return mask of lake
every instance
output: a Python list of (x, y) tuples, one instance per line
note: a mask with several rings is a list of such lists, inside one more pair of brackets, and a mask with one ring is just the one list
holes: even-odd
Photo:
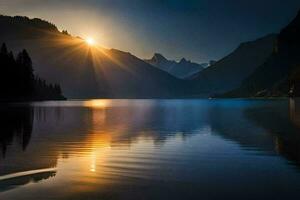
[(0, 109), (0, 200), (42, 199), (47, 200), (63, 200), (67, 199), (78, 200), (123, 199), (127, 200), (158, 199), (206, 199), (300, 199), (300, 100), (286, 99), (284, 100), (100, 100), (22, 103), (16, 104), (1, 104)]

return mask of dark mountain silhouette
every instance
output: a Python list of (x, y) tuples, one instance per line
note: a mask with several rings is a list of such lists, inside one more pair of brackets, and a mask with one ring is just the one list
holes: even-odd
[(188, 61), (184, 58), (182, 58), (179, 62), (173, 61), (167, 59), (162, 55), (156, 52), (152, 58), (148, 60), (146, 59), (145, 61), (150, 64), (162, 70), (167, 72), (176, 77), (179, 78), (183, 79), (188, 77), (203, 70), (205, 67), (209, 67), (207, 63), (199, 64), (189, 61)]
[(189, 78), (193, 84), (198, 87), (195, 93), (200, 93), (205, 94), (209, 96), (213, 94), (223, 93), (231, 90), (239, 86), (245, 78), (247, 78), (258, 67), (265, 62), (267, 58), (271, 55), (273, 50), (276, 37), (276, 35), (272, 34), (259, 39), (254, 41), (243, 43), (233, 52), (224, 58), (217, 62), (213, 62), (213, 65), (194, 75)]
[(5, 43), (1, 45), (0, 54), (0, 64), (1, 68), (0, 79), (0, 101), (40, 100), (44, 100), (65, 99), (62, 95), (61, 89), (59, 85), (46, 84), (46, 82), (40, 78), (34, 75), (33, 70), (32, 61), (29, 55), (26, 50), (21, 51), (15, 59), (12, 52), (9, 52), (7, 48)]
[(281, 31), (277, 38), (277, 42), (275, 46), (274, 50), (272, 54), (266, 61), (266, 62), (256, 69), (247, 79), (243, 81), (241, 87), (225, 94), (222, 96), (229, 97), (248, 97), (289, 96), (287, 95), (296, 96), (300, 96), (300, 10), (295, 19), (286, 27)]
[(163, 97), (171, 97), (180, 95), (184, 95), (183, 88), (186, 83), (158, 69), (138, 58), (128, 53), (113, 49), (109, 50), (104, 48), (88, 46), (85, 41), (80, 38), (70, 36), (67, 31), (59, 32), (54, 25), (45, 21), (38, 19), (31, 19), (24, 17), (14, 17), (0, 16), (0, 41), (6, 41), (9, 46), (13, 47), (13, 51), (19, 51), (21, 47), (27, 49), (30, 54), (34, 58), (33, 62), (35, 67), (36, 73), (50, 82), (60, 83), (65, 95), (71, 98), (95, 98), (99, 97), (118, 98), (140, 98)]

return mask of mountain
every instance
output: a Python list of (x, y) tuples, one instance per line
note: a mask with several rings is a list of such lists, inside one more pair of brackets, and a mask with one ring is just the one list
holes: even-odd
[(60, 32), (55, 25), (40, 19), (30, 19), (26, 17), (18, 17), (0, 16), (0, 42), (4, 42), (13, 49), (15, 53), (24, 48), (27, 49), (33, 60), (33, 64), (35, 67), (35, 73), (40, 77), (50, 82), (59, 83), (66, 96), (70, 98), (95, 98), (99, 97), (116, 98), (138, 98), (171, 97), (184, 95), (183, 89), (186, 83), (157, 68), (134, 56), (129, 53), (113, 49), (106, 49), (95, 46), (90, 46), (81, 38), (70, 36), (66, 31)]
[(188, 61), (184, 58), (182, 58), (179, 62), (173, 61), (167, 59), (162, 55), (156, 52), (152, 58), (148, 60), (146, 59), (145, 61), (150, 64), (162, 70), (167, 72), (176, 77), (179, 78), (183, 79), (201, 71), (206, 67), (209, 65), (205, 63), (202, 64), (198, 64), (190, 61)]
[(230, 54), (224, 58), (219, 61), (215, 62), (211, 66), (196, 74), (188, 78), (193, 85), (197, 86), (196, 93), (202, 93), (208, 96), (215, 94), (223, 93), (229, 91), (238, 87), (242, 82), (246, 78), (257, 68), (264, 63), (267, 59), (272, 54), (276, 38), (276, 34), (271, 34), (257, 40), (243, 43), (235, 50)]
[(240, 87), (234, 90), (224, 94), (223, 96), (228, 97), (267, 97), (290, 96), (300, 96), (300, 10), (295, 19), (287, 26), (281, 31), (277, 38), (276, 45), (272, 54), (266, 61), (266, 62), (259, 67), (246, 79), (245, 79)]

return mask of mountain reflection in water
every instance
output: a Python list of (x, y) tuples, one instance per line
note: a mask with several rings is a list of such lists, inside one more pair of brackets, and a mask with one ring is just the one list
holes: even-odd
[[(114, 199), (217, 199), (224, 197), (239, 199), (269, 199), (298, 198), (300, 186), (300, 131), (300, 101), (295, 99), (289, 100), (104, 100), (49, 102), (42, 102), (27, 104), (16, 104), (2, 105), (0, 109), (1, 130), (0, 141), (1, 152), (0, 165), (0, 199)], [(50, 172), (34, 173), (25, 173), (43, 169), (50, 169)], [(16, 175), (2, 181), (1, 178), (11, 174)]]

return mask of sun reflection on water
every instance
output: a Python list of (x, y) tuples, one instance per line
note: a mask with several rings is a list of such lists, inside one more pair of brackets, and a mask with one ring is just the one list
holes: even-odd
[[(244, 186), (249, 186), (248, 178), (252, 178), (255, 188), (259, 182), (261, 188), (267, 184), (264, 171), (268, 169), (275, 177), (279, 172), (279, 178), (286, 177), (287, 185), (292, 186), (290, 179), (300, 180), (297, 173), (291, 173), (289, 164), (287, 169), (273, 166), (285, 157), (289, 158), (290, 164), (294, 160), (298, 162), (297, 158), (292, 157), (300, 149), (298, 144), (299, 138), (298, 134), (283, 139), (275, 131), (273, 120), (277, 118), (276, 112), (269, 112), (270, 106), (261, 111), (261, 102), (257, 105), (247, 104), (243, 110), (228, 108), (227, 101), (224, 108), (219, 101), (214, 104), (203, 104), (199, 100), (185, 103), (174, 101), (168, 101), (134, 100), (91, 100), (87, 101), (45, 102), (34, 103), (34, 118), (27, 109), (24, 117), (34, 120), (20, 123), (31, 123), (32, 128), (31, 141), (24, 149), (19, 148), (20, 143), (17, 139), (15, 146), (8, 146), (5, 158), (0, 159), (0, 173), (23, 172), (20, 177), (13, 177), (12, 181), (5, 182), (6, 186), (2, 193), (0, 188), (0, 199), (12, 199), (16, 200), (31, 199), (59, 199), (107, 199), (102, 196), (112, 199), (123, 199), (118, 197), (129, 197), (126, 199), (140, 199), (147, 192), (146, 187), (150, 188), (149, 192), (167, 186), (174, 187), (174, 196), (180, 196), (180, 188), (186, 188), (186, 184), (190, 183), (191, 191), (200, 191), (193, 185), (200, 184), (213, 190), (218, 186), (228, 186), (228, 180), (235, 178), (235, 182), (240, 183), (240, 174), (246, 174), (247, 180)], [(287, 130), (291, 130), (289, 118), (295, 123), (299, 121), (295, 102), (290, 102), (290, 117), (286, 119), (289, 113), (281, 113), (280, 119), (288, 125)], [(248, 162), (257, 159), (261, 174), (257, 177), (252, 175), (258, 172)], [(54, 168), (56, 173), (35, 174), (35, 169), (47, 169)], [(272, 120), (263, 120), (260, 127), (253, 117), (268, 119)], [(220, 124), (215, 117), (215, 113), (219, 114), (225, 122)], [(241, 120), (242, 126), (236, 126), (236, 119)], [(219, 181), (220, 174), (227, 177), (223, 181)], [(251, 116), (253, 110), (262, 116)], [(170, 195), (170, 190), (166, 190), (163, 196)], [(2, 113), (4, 120), (10, 116)], [(239, 171), (233, 170), (231, 174), (227, 169), (233, 168)], [(266, 160), (262, 164), (262, 154)], [(240, 132), (246, 133), (240, 138)], [(276, 158), (274, 152), (282, 158)], [(295, 190), (298, 194), (298, 183)], [(182, 181), (182, 185), (178, 185), (178, 181)], [(7, 130), (5, 125), (1, 130)], [(135, 196), (139, 191), (141, 196)], [(266, 131), (261, 132), (265, 126)], [(228, 125), (228, 129), (223, 126)]]
[(91, 160), (90, 171), (92, 172), (96, 172), (96, 157), (94, 152), (92, 152), (92, 156)]
[(84, 107), (95, 108), (104, 108), (108, 107), (111, 103), (111, 101), (110, 100), (106, 100), (101, 99), (97, 100), (92, 100), (86, 101), (83, 103)]

